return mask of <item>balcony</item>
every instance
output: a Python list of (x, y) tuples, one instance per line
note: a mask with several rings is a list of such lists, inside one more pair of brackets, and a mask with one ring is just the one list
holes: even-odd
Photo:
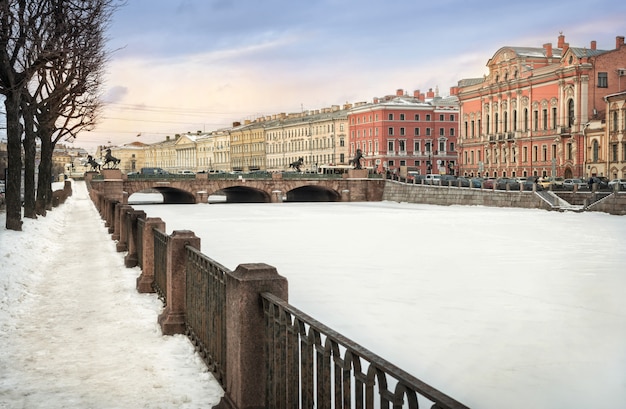
[(557, 134), (561, 135), (563, 137), (567, 137), (571, 136), (571, 127), (561, 126), (557, 126)]

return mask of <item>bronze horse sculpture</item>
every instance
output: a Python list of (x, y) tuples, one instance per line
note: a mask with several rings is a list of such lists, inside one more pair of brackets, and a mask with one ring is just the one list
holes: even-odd
[(88, 155), (87, 158), (87, 160), (84, 166), (91, 166), (91, 170), (94, 171), (98, 171), (101, 169), (101, 165), (90, 155)]
[(111, 149), (107, 149), (106, 152), (104, 164), (103, 166), (107, 166), (107, 168), (116, 168), (116, 166), (120, 163), (120, 159), (116, 158), (111, 155)]
[(363, 155), (361, 149), (357, 149), (356, 152), (356, 154), (354, 158), (349, 160), (349, 165), (354, 165), (354, 169), (362, 169), (361, 162), (362, 157), (363, 159)]
[(300, 172), (300, 167), (303, 165), (304, 161), (302, 157), (301, 156), (298, 160), (293, 162), (289, 164), (289, 168), (293, 168), (295, 171)]

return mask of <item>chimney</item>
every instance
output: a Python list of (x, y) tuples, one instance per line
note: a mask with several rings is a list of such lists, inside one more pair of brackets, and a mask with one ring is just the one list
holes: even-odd
[(431, 87), (427, 92), (426, 97), (430, 99), (434, 98), (435, 94), (432, 89)]
[(417, 99), (419, 99), (420, 94), (420, 90), (415, 90), (413, 94), (413, 97)]
[(378, 97), (374, 97), (373, 102), (374, 104), (378, 104), (379, 102), (379, 101)]
[(592, 50), (596, 50), (597, 48), (597, 43), (594, 39), (592, 42), (591, 40), (590, 49)]
[(553, 57), (552, 43), (547, 43), (543, 45), (543, 49), (544, 48), (546, 53), (546, 57), (549, 58)]
[(454, 96), (458, 95), (459, 91), (459, 87), (457, 86), (453, 86), (451, 87), (450, 88), (450, 95), (453, 96)]
[(237, 127), (241, 125), (241, 123), (239, 122), (233, 122), (232, 127)]
[(563, 48), (565, 45), (565, 37), (561, 32), (558, 38), (558, 41), (557, 48)]
[(617, 36), (616, 39), (616, 49), (620, 49), (624, 44), (625, 37), (623, 36)]
[(401, 89), (397, 89), (396, 94), (396, 96), (402, 96), (403, 94), (403, 90)]

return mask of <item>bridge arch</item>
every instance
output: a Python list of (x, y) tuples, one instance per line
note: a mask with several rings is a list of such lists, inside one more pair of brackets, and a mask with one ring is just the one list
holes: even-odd
[(291, 202), (335, 202), (341, 200), (341, 195), (335, 190), (325, 187), (317, 185), (305, 185), (288, 191), (286, 195), (286, 201)]
[(155, 191), (162, 195), (164, 204), (193, 204), (197, 203), (196, 198), (193, 194), (185, 190), (172, 187), (168, 186), (155, 186), (149, 188), (133, 192), (129, 192), (129, 199), (133, 194), (138, 193), (155, 193)]
[(234, 186), (221, 189), (213, 193), (215, 195), (222, 195), (226, 196), (226, 203), (267, 203), (271, 202), (271, 198), (269, 194), (261, 189), (245, 186)]

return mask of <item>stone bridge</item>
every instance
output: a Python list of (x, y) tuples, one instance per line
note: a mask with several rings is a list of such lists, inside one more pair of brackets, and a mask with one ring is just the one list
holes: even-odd
[(207, 203), (210, 196), (219, 195), (225, 196), (227, 203), (277, 203), (285, 201), (289, 202), (378, 201), (382, 200), (385, 180), (378, 178), (368, 178), (366, 173), (355, 171), (341, 177), (334, 175), (323, 177), (319, 175), (293, 175), (273, 174), (265, 176), (227, 175), (197, 174), (193, 177), (181, 177), (177, 176), (157, 178), (128, 178), (116, 169), (102, 170), (102, 176), (91, 175), (87, 177), (94, 192), (105, 199), (126, 203), (132, 194), (142, 192), (160, 192), (164, 203)]

